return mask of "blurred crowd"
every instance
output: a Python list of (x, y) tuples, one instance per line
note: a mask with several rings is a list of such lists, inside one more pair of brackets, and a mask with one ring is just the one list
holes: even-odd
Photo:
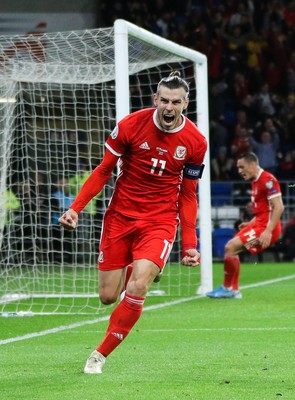
[(206, 54), (208, 58), (210, 126), (212, 180), (227, 180), (236, 178), (235, 160), (238, 155), (246, 150), (252, 150), (259, 156), (262, 167), (276, 174), (279, 179), (294, 179), (295, 173), (295, 0), (191, 0), (182, 2), (173, 0), (153, 0), (146, 2), (135, 0), (115, 0), (111, 8), (107, 2), (103, 2), (102, 11), (105, 26), (111, 26), (116, 18), (123, 18), (159, 35), (175, 42)]

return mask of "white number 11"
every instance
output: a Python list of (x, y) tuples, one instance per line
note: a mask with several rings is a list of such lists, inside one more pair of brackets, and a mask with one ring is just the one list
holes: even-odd
[(160, 164), (158, 175), (160, 176), (162, 175), (165, 168), (166, 162), (165, 160), (159, 160), (155, 158), (152, 158), (151, 160), (153, 163), (150, 173), (153, 174), (154, 174), (157, 167), (158, 169), (158, 164)]

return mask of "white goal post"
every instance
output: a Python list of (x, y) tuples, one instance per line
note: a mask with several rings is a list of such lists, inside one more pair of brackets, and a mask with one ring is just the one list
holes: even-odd
[[(57, 225), (57, 218), (67, 207), (92, 169), (100, 162), (104, 151), (104, 143), (117, 121), (127, 114), (140, 108), (152, 106), (152, 97), (160, 79), (176, 69), (189, 81), (191, 90), (188, 117), (196, 123), (209, 142), (208, 113), (207, 63), (205, 55), (160, 37), (123, 20), (117, 20), (113, 27), (81, 31), (60, 32), (22, 36), (0, 36), (0, 283), (0, 313), (99, 313), (108, 308), (100, 306), (97, 300), (97, 256), (102, 217), (112, 193), (116, 176), (112, 176), (102, 193), (87, 206), (80, 216), (78, 228), (73, 232), (65, 232)], [(179, 233), (162, 281), (151, 288), (151, 294), (163, 294), (171, 296), (188, 296), (196, 293), (203, 294), (212, 288), (211, 204), (210, 193), (210, 162), (208, 150), (205, 160), (206, 167), (199, 185), (199, 217), (198, 224), (201, 250), (201, 268), (186, 268), (179, 265), (180, 256)]]
[[(117, 122), (130, 112), (129, 101), (129, 84), (128, 77), (130, 73), (129, 65), (128, 42), (129, 35), (137, 38), (156, 47), (162, 48), (183, 59), (193, 61), (195, 68), (195, 77), (197, 89), (196, 109), (197, 117), (197, 124), (200, 130), (207, 139), (209, 145), (209, 123), (208, 100), (208, 83), (207, 60), (206, 56), (201, 53), (174, 43), (151, 33), (135, 25), (124, 20), (116, 20), (114, 25), (115, 45), (116, 94), (116, 100)], [(200, 235), (202, 238), (200, 245), (201, 255), (201, 277), (200, 286), (196, 293), (204, 294), (208, 291), (212, 290), (212, 236), (211, 213), (210, 169), (209, 147), (205, 159), (205, 166), (203, 176), (199, 183), (199, 215)]]

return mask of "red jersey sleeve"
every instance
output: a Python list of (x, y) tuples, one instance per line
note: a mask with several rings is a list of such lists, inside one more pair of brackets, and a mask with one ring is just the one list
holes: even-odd
[(94, 197), (101, 191), (108, 180), (119, 158), (108, 150), (106, 150), (105, 154), (102, 161), (99, 166), (97, 166), (82, 187), (76, 198), (70, 207), (79, 214), (93, 197)]
[(198, 181), (184, 178), (182, 184), (179, 196), (179, 213), (181, 229), (182, 249), (182, 255), (184, 258), (186, 250), (191, 249), (196, 249), (197, 245), (196, 225), (198, 206), (196, 194), (197, 186)]

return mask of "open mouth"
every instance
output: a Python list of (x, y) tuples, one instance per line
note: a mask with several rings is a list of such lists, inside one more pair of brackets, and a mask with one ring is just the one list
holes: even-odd
[(174, 115), (164, 115), (163, 117), (165, 122), (169, 124), (170, 123), (174, 121)]

